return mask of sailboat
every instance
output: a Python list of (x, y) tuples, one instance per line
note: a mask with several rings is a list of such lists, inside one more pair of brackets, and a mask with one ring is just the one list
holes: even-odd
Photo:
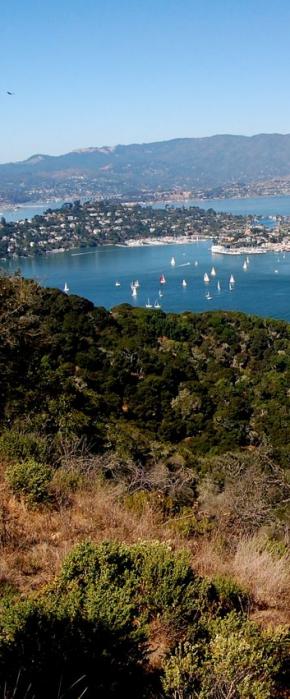
[(235, 279), (233, 275), (234, 274), (231, 274), (229, 282), (230, 284), (234, 284), (235, 283)]
[(220, 293), (221, 289), (221, 286), (219, 280), (217, 283), (217, 289)]
[(152, 308), (152, 303), (151, 305), (150, 300), (148, 297), (148, 300), (146, 304), (145, 305), (146, 308)]
[(68, 294), (69, 292), (69, 288), (66, 282), (65, 281), (64, 290), (63, 288), (64, 293)]
[(246, 259), (247, 265), (248, 265), (250, 261), (248, 255)]
[(159, 290), (159, 297), (162, 298), (163, 296), (163, 294), (161, 290)]
[(185, 279), (182, 280), (182, 285), (183, 287), (187, 287), (187, 283)]
[(132, 292), (135, 287), (136, 289), (140, 287), (140, 284), (138, 280), (135, 280), (131, 282), (131, 286)]
[(172, 265), (170, 266), (175, 266), (176, 262), (174, 257), (172, 257), (171, 260), (170, 264)]
[(212, 295), (211, 297), (209, 290), (206, 294), (205, 298), (208, 300), (211, 300), (212, 299)]
[(214, 267), (212, 267), (211, 272), (210, 271), (211, 276), (215, 277), (216, 275), (216, 271)]
[(133, 297), (137, 297), (137, 288), (134, 286), (133, 285), (132, 291), (132, 295)]
[(115, 282), (115, 286), (117, 287), (120, 287), (121, 285), (119, 281), (118, 280)]
[(210, 280), (208, 275), (206, 272), (204, 275), (204, 281), (205, 283), (209, 283)]
[(161, 309), (161, 306), (159, 302), (158, 301), (157, 299), (154, 303), (154, 308), (157, 309)]
[(194, 266), (197, 267), (198, 266), (198, 262), (197, 259), (194, 263)]
[(245, 260), (243, 264), (243, 270), (247, 271), (248, 266), (246, 260)]
[(165, 284), (166, 282), (166, 280), (164, 275), (163, 273), (160, 277), (160, 284)]

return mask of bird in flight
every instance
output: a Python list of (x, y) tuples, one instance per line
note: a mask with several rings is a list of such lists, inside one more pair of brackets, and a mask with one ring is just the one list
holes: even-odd
[(5, 91), (7, 95), (11, 95), (9, 96), (15, 95), (15, 93), (7, 90)]

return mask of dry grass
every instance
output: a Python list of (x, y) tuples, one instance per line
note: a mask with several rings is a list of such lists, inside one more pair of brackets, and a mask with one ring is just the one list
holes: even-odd
[(275, 607), (283, 607), (290, 596), (290, 562), (288, 554), (283, 554), (273, 553), (265, 547), (265, 541), (258, 537), (251, 537), (253, 538), (241, 540), (238, 544), (232, 563), (232, 571), (237, 581), (248, 588), (258, 604)]
[(253, 601), (253, 613), (261, 622), (270, 623), (290, 623), (290, 615), (289, 611), (290, 605), (290, 559), (287, 553), (275, 553), (267, 548), (266, 541), (263, 537), (255, 536), (239, 539), (234, 550), (227, 552), (218, 540), (202, 540), (193, 556), (193, 565), (200, 574), (211, 577), (224, 576), (232, 579), (250, 594)]
[(70, 503), (57, 508), (47, 507), (32, 509), (28, 507), (24, 500), (17, 500), (9, 491), (5, 484), (1, 483), (1, 492), (0, 511), (5, 511), (5, 527), (0, 533), (1, 552), (0, 573), (0, 580), (9, 582), (24, 592), (33, 589), (37, 589), (52, 579), (58, 572), (64, 557), (73, 545), (86, 539), (90, 539), (97, 542), (110, 539), (131, 543), (141, 540), (169, 539), (170, 533), (162, 530), (162, 517), (157, 506), (147, 501), (137, 508), (137, 511), (126, 505), (118, 487), (98, 482), (92, 479), (70, 496)]

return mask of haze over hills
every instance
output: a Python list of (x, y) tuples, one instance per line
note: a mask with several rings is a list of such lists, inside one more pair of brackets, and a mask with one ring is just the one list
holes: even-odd
[(19, 196), (30, 198), (34, 188), (52, 190), (56, 193), (70, 193), (67, 189), (68, 185), (81, 193), (96, 191), (106, 194), (119, 193), (124, 194), (135, 191), (152, 190), (158, 191), (179, 188), (187, 190), (212, 189), (239, 182), (244, 184), (290, 176), (290, 134), (259, 134), (254, 136), (218, 135), (201, 138), (184, 138), (151, 143), (97, 147), (77, 150), (58, 156), (36, 154), (24, 161), (0, 165), (0, 185), (3, 195), (12, 196), (17, 186)]

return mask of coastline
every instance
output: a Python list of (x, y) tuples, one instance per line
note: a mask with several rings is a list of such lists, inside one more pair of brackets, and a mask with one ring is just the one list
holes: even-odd
[(161, 238), (141, 238), (137, 240), (133, 239), (129, 239), (124, 243), (116, 243), (115, 246), (117, 247), (130, 248), (152, 246), (161, 246), (165, 245), (180, 244), (178, 245), (193, 243), (211, 241), (213, 236), (208, 237), (194, 236), (181, 236), (177, 238), (173, 236), (165, 236)]

